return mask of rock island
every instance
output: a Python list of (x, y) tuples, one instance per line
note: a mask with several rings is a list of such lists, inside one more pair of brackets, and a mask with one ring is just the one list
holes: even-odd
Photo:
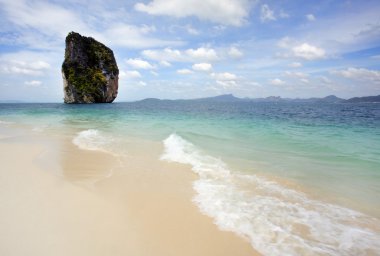
[(112, 50), (103, 44), (90, 37), (81, 36), (78, 32), (70, 32), (66, 38), (65, 58), (62, 66), (62, 70), (64, 93), (64, 103), (112, 103), (117, 96), (118, 90), (118, 78), (119, 70)]

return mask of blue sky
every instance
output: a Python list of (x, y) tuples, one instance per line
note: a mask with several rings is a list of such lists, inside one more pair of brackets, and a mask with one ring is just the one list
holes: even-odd
[(286, 97), (321, 97), (332, 94), (345, 98), (380, 94), (380, 1), (362, 1), (326, 0), (317, 1), (291, 0), (276, 1), (257, 0), (166, 0), (126, 1), (70, 0), (66, 1), (0, 0), (0, 100), (14, 100), (48, 102), (61, 102), (63, 97), (61, 69), (64, 53), (64, 39), (70, 31), (93, 37), (113, 49), (120, 71), (118, 101), (129, 101), (152, 97), (173, 99), (203, 97), (229, 93), (242, 97), (266, 97), (272, 95)]

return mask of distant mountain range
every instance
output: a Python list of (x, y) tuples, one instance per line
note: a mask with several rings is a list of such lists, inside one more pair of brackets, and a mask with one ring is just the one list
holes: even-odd
[[(224, 95), (219, 95), (219, 96), (203, 98), (187, 100), (177, 100), (180, 101), (199, 101), (204, 102), (202, 101), (213, 102), (298, 102), (303, 103), (301, 102), (320, 103), (380, 103), (380, 95), (376, 96), (358, 97), (348, 99), (344, 99), (334, 96), (336, 95), (331, 95), (321, 98), (308, 98), (304, 99), (296, 98), (295, 99), (289, 98), (284, 98), (277, 96), (272, 96), (264, 98), (240, 98), (236, 97), (232, 94), (226, 94)], [(160, 99), (150, 98), (142, 101), (158, 101)]]
[(352, 103), (366, 103), (364, 102), (373, 103), (380, 103), (380, 95), (376, 96), (372, 96), (362, 97), (357, 97), (351, 98), (345, 101), (345, 102)]
[[(161, 101), (159, 102), (166, 101), (170, 102), (173, 101), (185, 101), (224, 102), (298, 102), (302, 103), (303, 102), (308, 103), (306, 102), (315, 103), (380, 103), (380, 95), (375, 96), (357, 97), (351, 98), (346, 100), (335, 96), (336, 95), (331, 95), (321, 98), (304, 98), (306, 99), (298, 98), (283, 98), (279, 96), (272, 96), (264, 98), (240, 98), (236, 97), (232, 94), (226, 94), (222, 95), (211, 97), (183, 100), (185, 99), (171, 100), (163, 100), (155, 98), (147, 98), (136, 102), (156, 102)], [(3, 103), (27, 103), (27, 102), (15, 100), (0, 100), (0, 104)]]

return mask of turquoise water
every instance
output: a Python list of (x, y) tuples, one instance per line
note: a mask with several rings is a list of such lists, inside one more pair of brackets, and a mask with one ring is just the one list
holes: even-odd
[(219, 228), (233, 231), (250, 239), (252, 246), (265, 255), (375, 255), (380, 249), (380, 104), (336, 104), (221, 102), (167, 101), (148, 100), (143, 102), (96, 105), (33, 104), (0, 104), (0, 126), (11, 123), (22, 124), (37, 130), (64, 134), (73, 137), (73, 142), (82, 148), (91, 150), (102, 149), (122, 154), (126, 143), (131, 139), (163, 142), (164, 151), (156, 157), (162, 161), (177, 162), (190, 165), (200, 178), (194, 184), (195, 196), (194, 201), (203, 213), (212, 216)]

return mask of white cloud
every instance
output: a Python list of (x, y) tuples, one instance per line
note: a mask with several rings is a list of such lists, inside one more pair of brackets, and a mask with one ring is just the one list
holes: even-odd
[(324, 49), (311, 45), (307, 43), (303, 43), (292, 48), (292, 51), (295, 57), (297, 57), (308, 60), (312, 60), (321, 59), (326, 57), (326, 53)]
[(143, 81), (139, 81), (138, 84), (139, 86), (143, 87), (147, 86), (147, 83)]
[(287, 36), (282, 38), (277, 42), (277, 46), (284, 49), (288, 50), (290, 52), (284, 52), (275, 54), (279, 57), (284, 58), (299, 58), (307, 60), (313, 60), (322, 59), (327, 57), (327, 55), (324, 49), (318, 47), (305, 42), (303, 43), (302, 43)]
[(18, 74), (27, 75), (38, 76), (43, 75), (46, 70), (50, 68), (50, 64), (44, 61), (39, 61), (29, 62), (17, 60), (6, 60), (2, 59), (0, 63), (0, 72), (8, 74)]
[(211, 73), (211, 76), (217, 80), (226, 81), (236, 80), (237, 78), (237, 76), (235, 74), (227, 72), (222, 72), (224, 73)]
[(241, 0), (194, 0), (190, 1), (178, 0), (154, 0), (146, 4), (142, 3), (138, 3), (134, 6), (136, 10), (153, 15), (163, 15), (172, 16), (178, 18), (182, 18), (191, 16), (195, 16), (202, 20), (209, 20), (209, 21), (226, 25), (241, 26), (246, 20), (246, 18), (249, 14), (250, 7), (257, 1)]
[(65, 36), (66, 32), (74, 30), (87, 31), (87, 26), (80, 18), (80, 16), (59, 5), (51, 3), (39, 1), (2, 1), (2, 7), (8, 20), (22, 28), (33, 28), (44, 34)]
[(290, 63), (289, 66), (289, 67), (296, 68), (302, 67), (302, 63), (298, 62), (292, 62), (294, 63)]
[(274, 16), (274, 11), (270, 9), (268, 5), (267, 4), (263, 4), (261, 7), (260, 18), (261, 22), (275, 21), (276, 19), (275, 14)]
[(235, 47), (231, 47), (228, 52), (228, 55), (233, 58), (237, 59), (243, 57), (244, 54), (238, 49)]
[(162, 50), (143, 50), (141, 54), (145, 57), (152, 60), (159, 61), (163, 63), (169, 63), (169, 61), (172, 62), (184, 61), (184, 56), (183, 56), (181, 51), (174, 49), (168, 48), (166, 48)]
[[(150, 36), (150, 33), (155, 31), (155, 27), (149, 26), (144, 25), (140, 26), (131, 25), (123, 23), (113, 23), (115, 24), (110, 24), (106, 30), (101, 32), (96, 32), (94, 36), (99, 41), (107, 43), (112, 46), (119, 46), (131, 48), (140, 48), (155, 47), (172, 45), (172, 46), (184, 44), (180, 41), (170, 41), (164, 40)], [(127, 36), (120, 36), (125, 35)]]
[(150, 71), (150, 73), (154, 76), (159, 76), (159, 73), (158, 73), (154, 71)]
[(193, 65), (192, 64), (192, 69), (198, 71), (204, 71), (208, 72), (212, 70), (212, 65), (209, 63), (198, 63)]
[(119, 76), (120, 78), (124, 78), (131, 79), (140, 78), (142, 77), (140, 73), (139, 72), (135, 70), (130, 70), (132, 71), (120, 71)]
[(297, 78), (304, 78), (308, 77), (308, 74), (301, 72), (294, 72), (286, 71), (285, 73), (288, 77)]
[(307, 14), (306, 17), (308, 21), (315, 21), (316, 19), (314, 15), (312, 14)]
[(81, 12), (82, 8), (90, 9), (100, 3), (92, 3), (91, 7), (85, 6), (83, 3), (77, 2), (75, 8), (69, 8), (73, 5), (67, 4), (62, 4), (44, 1), (26, 1), (22, 0), (12, 1), (7, 1), (1, 0), (3, 20), (7, 20), (7, 27), (3, 27), (1, 31), (6, 31), (8, 26), (8, 32), (1, 40), (9, 43), (27, 45), (32, 48), (43, 49), (58, 49), (68, 32), (72, 31), (76, 31), (86, 36), (90, 36), (110, 46), (119, 46), (131, 48), (140, 48), (170, 46), (176, 46), (184, 44), (180, 41), (170, 41), (164, 40), (150, 36), (156, 30), (154, 26), (143, 25), (139, 26), (124, 23), (119, 21), (126, 15), (125, 11), (114, 11), (111, 13), (115, 16), (119, 15), (121, 18), (110, 17), (106, 7), (104, 6), (97, 11), (92, 11)]
[(188, 75), (186, 74), (191, 74), (194, 72), (192, 70), (186, 69), (181, 69), (177, 70), (177, 73), (179, 74)]
[(201, 48), (193, 49), (189, 49), (185, 51), (187, 55), (188, 56), (193, 59), (198, 60), (214, 61), (218, 59), (218, 57), (214, 49), (210, 48), (200, 47)]
[(370, 81), (375, 83), (378, 84), (380, 83), (380, 70), (371, 70), (363, 68), (355, 68), (351, 67), (344, 70), (337, 70), (331, 71), (331, 73), (340, 76), (350, 79), (352, 79), (364, 81)]
[(192, 35), (199, 35), (200, 33), (200, 31), (194, 28), (190, 25), (187, 25), (186, 28), (187, 32)]
[(235, 74), (227, 72), (224, 72), (220, 73), (211, 73), (210, 76), (215, 79), (216, 84), (217, 84), (225, 89), (231, 89), (229, 88), (237, 87), (237, 82), (238, 78)]
[(380, 55), (374, 55), (369, 58), (373, 59), (380, 59)]
[(38, 80), (34, 80), (30, 81), (26, 81), (23, 83), (29, 87), (37, 87), (41, 86), (42, 82)]
[(154, 69), (155, 67), (148, 62), (141, 59), (133, 59), (129, 58), (131, 59), (126, 60), (126, 63), (130, 66), (137, 69)]
[(270, 83), (271, 84), (277, 86), (281, 86), (285, 84), (285, 81), (282, 80), (278, 78), (274, 78), (276, 79), (273, 79), (269, 81)]
[(373, 8), (370, 3), (367, 6), (367, 1), (364, 1), (360, 4), (353, 5), (349, 8), (357, 8), (356, 11), (343, 12), (337, 11), (335, 15), (331, 15), (321, 18), (316, 17), (318, 21), (310, 25), (309, 28), (302, 36), (317, 45), (322, 45), (332, 53), (339, 54), (378, 47), (378, 45), (380, 34), (379, 13), (378, 8)]
[(234, 88), (232, 87), (237, 87), (237, 82), (233, 80), (223, 81), (225, 80), (216, 80), (216, 83), (221, 86), (225, 89)]
[(146, 58), (164, 63), (173, 62), (192, 62), (201, 61), (210, 62), (215, 61), (219, 59), (219, 57), (214, 49), (206, 47), (201, 47), (196, 49), (189, 49), (182, 51), (175, 49), (167, 48), (160, 50), (144, 50), (141, 54)]
[(171, 63), (167, 61), (160, 61), (159, 65), (160, 64), (162, 66), (166, 67), (170, 67), (171, 65)]

